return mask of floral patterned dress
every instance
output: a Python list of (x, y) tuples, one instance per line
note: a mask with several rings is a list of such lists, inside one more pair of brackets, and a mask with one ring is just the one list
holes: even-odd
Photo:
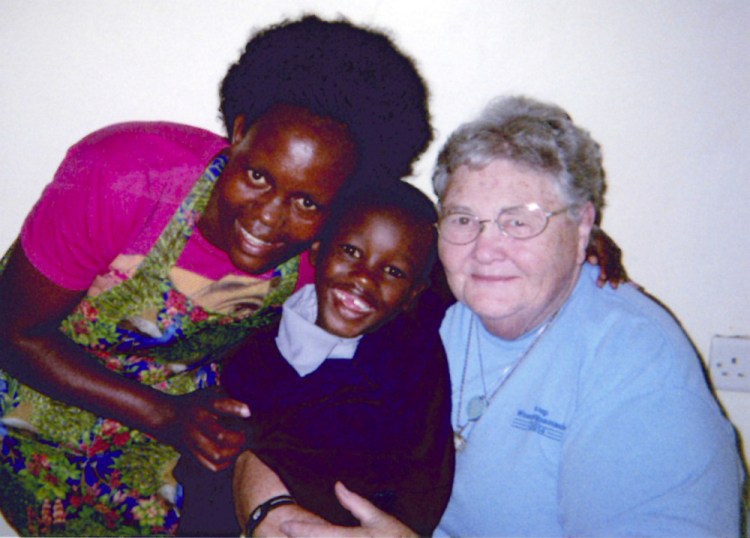
[[(8, 521), (20, 534), (81, 536), (174, 535), (179, 517), (179, 487), (170, 474), (179, 455), (173, 449), (115, 421), (48, 398), (0, 371), (0, 508)], [(112, 371), (170, 394), (185, 394), (217, 383), (220, 354), (254, 328), (270, 323), (278, 316), (280, 305), (295, 288), (299, 265), (298, 257), (279, 266), (270, 280), (247, 277), (231, 277), (223, 289), (241, 289), (240, 298), (227, 301), (225, 293), (212, 294), (222, 299), (206, 300), (208, 292), (184, 293), (175, 284), (175, 265), (206, 204), (214, 184), (227, 160), (221, 155), (212, 162), (190, 192), (150, 252), (129, 270), (114, 267), (94, 283), (87, 296), (62, 323), (60, 330)], [(221, 283), (214, 283), (207, 288), (222, 288)]]

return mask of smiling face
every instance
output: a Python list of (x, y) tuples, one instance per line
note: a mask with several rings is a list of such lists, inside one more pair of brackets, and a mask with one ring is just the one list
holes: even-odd
[(316, 324), (330, 333), (343, 337), (353, 337), (373, 331), (407, 307), (425, 285), (424, 274), (433, 239), (431, 226), (412, 217), (401, 208), (364, 208), (351, 212), (340, 221), (337, 231), (314, 256), (316, 267), (316, 292), (318, 299), (318, 313)]
[[(561, 307), (572, 291), (579, 273), (594, 216), (593, 205), (585, 204), (579, 223), (573, 220), (566, 212), (550, 219), (544, 233), (529, 239), (517, 239), (505, 236), (492, 221), (485, 224), (484, 229), (476, 240), (466, 245), (454, 245), (440, 239), (438, 245), (440, 258), (444, 266), (449, 285), (455, 297), (477, 314), (490, 332), (504, 338), (516, 338), (537, 325)], [(495, 160), (482, 169), (476, 170), (463, 166), (453, 174), (441, 202), (442, 212), (461, 210), (483, 219), (494, 219), (501, 209), (536, 202), (548, 211), (555, 211), (567, 205), (556, 189), (551, 176), (522, 167), (507, 160)]]
[(319, 117), (302, 108), (289, 105), (276, 105), (245, 130), (244, 117), (239, 117), (235, 123), (228, 162), (215, 187), (199, 225), (200, 232), (213, 244), (227, 252), (235, 266), (251, 274), (261, 274), (305, 250), (316, 236), (325, 220), (334, 197), (353, 171), (356, 161), (356, 150), (345, 126), (331, 119)]

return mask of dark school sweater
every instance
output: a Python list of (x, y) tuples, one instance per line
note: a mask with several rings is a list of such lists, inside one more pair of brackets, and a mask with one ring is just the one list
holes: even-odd
[[(311, 374), (301, 378), (280, 354), (275, 343), (278, 323), (257, 331), (240, 345), (226, 361), (220, 380), (227, 394), (248, 404), (253, 415), (247, 422), (250, 449), (277, 473), (301, 506), (339, 525), (353, 525), (358, 522), (340, 506), (334, 495), (334, 481), (341, 481), (422, 535), (431, 535), (448, 501), (452, 484), (454, 459), (450, 413), (450, 384), (445, 356), (438, 332), (444, 309), (437, 306), (433, 308), (420, 307), (417, 316), (402, 316), (362, 338), (353, 359), (328, 359)], [(239, 530), (232, 512), (223, 505), (231, 502), (231, 472), (216, 474), (201, 470), (195, 463), (187, 473), (182, 461), (176, 474), (185, 489), (185, 502), (180, 530), (182, 535), (232, 534)]]

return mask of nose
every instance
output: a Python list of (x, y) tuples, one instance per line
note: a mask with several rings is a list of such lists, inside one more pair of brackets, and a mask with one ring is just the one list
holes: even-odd
[(488, 263), (498, 259), (504, 259), (506, 256), (507, 242), (512, 239), (508, 237), (500, 230), (499, 226), (492, 222), (485, 222), (480, 233), (474, 243), (473, 255), (479, 262)]
[(352, 269), (353, 280), (365, 289), (369, 289), (374, 286), (377, 279), (376, 268), (372, 267), (365, 263), (359, 263)]
[(284, 224), (285, 216), (285, 205), (283, 199), (278, 196), (273, 196), (263, 202), (260, 208), (259, 215), (259, 220), (265, 225), (270, 228), (278, 228)]

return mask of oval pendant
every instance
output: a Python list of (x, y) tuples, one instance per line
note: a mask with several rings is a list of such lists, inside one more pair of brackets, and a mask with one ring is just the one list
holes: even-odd
[(467, 418), (471, 421), (475, 421), (479, 419), (483, 414), (487, 407), (487, 404), (484, 396), (476, 396), (470, 400), (467, 405)]
[(454, 442), (455, 452), (459, 452), (463, 451), (467, 444), (467, 440), (462, 436), (460, 432), (454, 432)]

